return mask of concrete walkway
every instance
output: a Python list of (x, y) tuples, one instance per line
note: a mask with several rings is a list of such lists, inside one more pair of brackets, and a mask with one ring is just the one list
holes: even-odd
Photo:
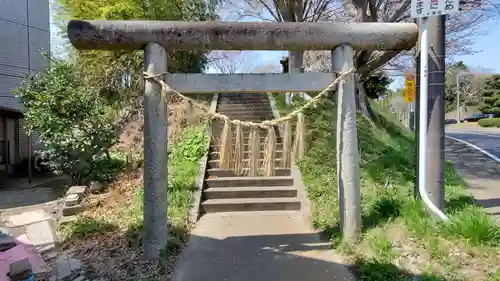
[[(14, 186), (4, 186), (0, 191), (0, 237), (10, 236), (15, 238), (25, 234), (51, 269), (43, 275), (40, 280), (58, 281), (62, 280), (67, 281), (86, 281), (93, 280), (85, 277), (87, 273), (84, 269), (83, 264), (80, 260), (73, 258), (71, 251), (61, 251), (56, 230), (61, 208), (63, 203), (57, 191), (51, 186), (43, 186), (24, 188), (17, 188)], [(106, 281), (103, 279), (96, 279), (100, 281)]]
[(355, 280), (345, 265), (341, 263), (338, 257), (329, 244), (321, 241), (316, 233), (312, 230), (299, 212), (262, 212), (220, 213), (208, 214), (202, 217), (191, 234), (191, 238), (184, 250), (174, 273), (173, 281), (203, 281), (210, 280), (233, 281), (330, 281)]
[(445, 141), (445, 153), (446, 159), (452, 162), (454, 166), (465, 181), (477, 204), (482, 205), (491, 214), (495, 216), (497, 220), (500, 220), (500, 164), (481, 152), (463, 143), (446, 138)]

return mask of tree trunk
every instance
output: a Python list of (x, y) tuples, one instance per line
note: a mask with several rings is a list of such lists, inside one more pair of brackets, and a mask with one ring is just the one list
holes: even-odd
[(370, 101), (366, 93), (363, 83), (359, 82), (361, 81), (360, 77), (356, 77), (356, 95), (357, 101), (356, 105), (358, 110), (362, 116), (369, 120), (369, 121), (374, 122), (376, 121), (376, 116), (371, 106)]

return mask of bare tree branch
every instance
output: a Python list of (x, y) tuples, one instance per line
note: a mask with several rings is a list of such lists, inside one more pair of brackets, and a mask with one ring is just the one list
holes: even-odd
[(256, 57), (251, 57), (249, 51), (212, 51), (208, 56), (210, 61), (209, 66), (215, 69), (219, 73), (227, 74), (251, 72), (251, 71), (255, 66)]
[[(315, 22), (319, 21), (336, 22), (368, 21), (373, 22), (411, 22), (410, 13), (410, 0), (397, 1), (389, 0), (228, 0), (227, 4), (237, 8), (232, 11), (243, 17), (248, 17), (270, 21), (290, 21), (295, 22), (300, 21)], [(446, 30), (447, 34), (446, 41), (447, 56), (472, 54), (476, 51), (472, 48), (475, 37), (486, 34), (488, 30), (488, 23), (500, 14), (500, 0), (488, 0), (483, 2), (482, 6), (456, 14), (447, 16)], [(362, 73), (366, 75), (392, 61), (392, 66), (398, 65), (402, 68), (407, 67), (409, 60), (407, 52), (401, 55), (397, 52), (381, 52), (370, 50), (356, 53), (356, 63)]]

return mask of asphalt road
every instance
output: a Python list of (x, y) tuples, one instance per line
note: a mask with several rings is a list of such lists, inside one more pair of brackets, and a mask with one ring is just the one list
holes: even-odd
[(446, 129), (446, 135), (452, 137), (465, 141), (474, 145), (486, 151), (499, 158), (500, 158), (500, 130), (498, 129)]

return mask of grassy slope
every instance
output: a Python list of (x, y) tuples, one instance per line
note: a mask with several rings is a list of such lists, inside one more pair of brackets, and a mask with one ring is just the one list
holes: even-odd
[[(414, 135), (381, 109), (376, 109), (379, 123), (374, 125), (362, 118), (358, 118), (358, 133), (361, 158), (362, 177), (361, 181), (362, 197), (363, 234), (359, 244), (351, 246), (337, 244), (347, 259), (356, 265), (358, 276), (361, 281), (409, 280), (411, 276), (418, 275), (423, 280), (500, 280), (500, 275), (494, 271), (500, 259), (496, 256), (500, 248), (500, 230), (482, 210), (474, 205), (461, 180), (451, 165), (447, 164), (445, 173), (446, 195), (446, 211), (453, 221), (448, 224), (438, 222), (428, 215), (421, 203), (413, 199), (412, 193), (415, 179), (415, 146)], [(308, 150), (305, 157), (298, 163), (311, 200), (313, 204), (313, 225), (328, 233), (334, 242), (341, 241), (338, 223), (338, 203), (336, 182), (335, 123), (336, 116), (335, 105), (327, 100), (321, 106), (307, 113), (309, 124)], [(283, 115), (290, 111), (281, 98), (276, 98), (278, 107)]]
[[(195, 185), (198, 161), (206, 150), (206, 138), (203, 124), (195, 127), (187, 128), (176, 141), (170, 143), (169, 167), (168, 204), (169, 243), (165, 253), (165, 258), (168, 262), (161, 261), (155, 264), (144, 263), (139, 261), (142, 249), (143, 227), (143, 208), (144, 192), (142, 178), (142, 169), (132, 172), (126, 172), (115, 182), (110, 187), (108, 193), (86, 199), (87, 211), (79, 214), (77, 220), (62, 226), (61, 231), (68, 246), (76, 246), (80, 253), (79, 257), (101, 277), (112, 276), (115, 280), (129, 278), (136, 280), (164, 280), (171, 269), (172, 261), (186, 237), (187, 231), (186, 221)], [(95, 241), (99, 241), (99, 245), (95, 246)]]

